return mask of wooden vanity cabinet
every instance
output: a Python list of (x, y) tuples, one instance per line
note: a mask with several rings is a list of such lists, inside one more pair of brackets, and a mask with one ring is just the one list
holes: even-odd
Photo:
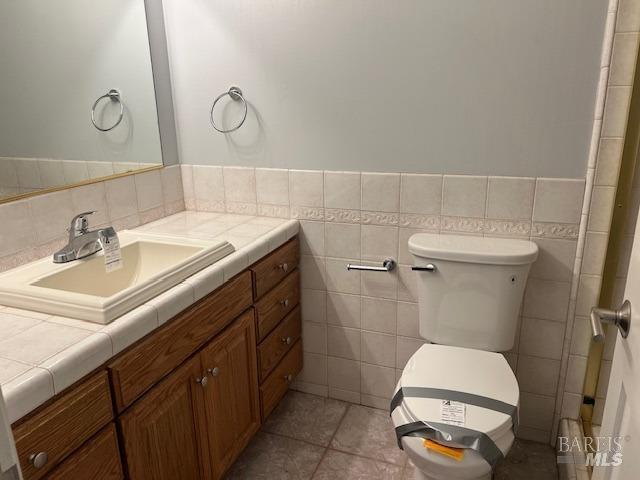
[(119, 418), (128, 472), (131, 480), (150, 480), (207, 479), (212, 478), (210, 471), (208, 438), (204, 402), (204, 385), (208, 382), (202, 369), (199, 356), (195, 356), (180, 367), (155, 386)]
[(302, 366), (298, 239), (294, 238), (170, 320), (92, 373), (14, 425), (17, 450), (26, 480), (52, 479), (133, 480), (218, 480), (224, 475), (260, 427), (262, 421), (275, 407)]
[(200, 356), (203, 367), (209, 376), (208, 384), (204, 390), (205, 408), (213, 474), (214, 478), (220, 478), (237, 457), (260, 427), (260, 416), (257, 383), (254, 310), (252, 309), (236, 320), (229, 328), (202, 350)]

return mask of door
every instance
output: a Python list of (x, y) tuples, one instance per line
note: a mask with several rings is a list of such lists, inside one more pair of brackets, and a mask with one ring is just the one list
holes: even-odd
[(204, 407), (204, 393), (207, 381), (203, 379), (200, 360), (197, 355), (171, 374), (147, 393), (123, 414), (120, 418), (127, 468), (131, 480), (190, 480), (210, 478), (208, 440)]
[(258, 395), (256, 349), (254, 310), (251, 309), (235, 321), (230, 327), (203, 349), (201, 356), (202, 364), (209, 376), (208, 386), (205, 390), (205, 404), (213, 473), (214, 478), (220, 478), (224, 472), (232, 463), (260, 426)]
[(599, 435), (600, 451), (607, 451), (608, 455), (602, 465), (594, 467), (593, 476), (595, 480), (615, 479), (626, 480), (636, 479), (640, 470), (640, 268), (640, 229), (636, 227), (625, 290), (625, 298), (631, 302), (631, 325), (628, 337), (624, 339), (613, 325), (609, 325), (607, 335), (617, 335), (615, 350), (601, 429)]

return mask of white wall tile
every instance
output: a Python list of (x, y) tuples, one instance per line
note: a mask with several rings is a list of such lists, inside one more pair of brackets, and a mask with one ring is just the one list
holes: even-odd
[(400, 336), (396, 337), (397, 343), (396, 350), (397, 354), (396, 359), (396, 368), (404, 368), (405, 364), (411, 357), (425, 342), (423, 339), (404, 337)]
[(325, 223), (325, 254), (330, 257), (349, 258), (359, 259), (361, 256), (361, 226), (351, 224)]
[(163, 205), (164, 201), (164, 195), (162, 189), (162, 182), (159, 169), (134, 175), (134, 179), (136, 187), (138, 207), (139, 211), (146, 211)]
[(327, 293), (323, 290), (314, 290), (306, 288), (301, 289), (301, 310), (302, 320), (317, 323), (327, 323)]
[(439, 215), (441, 211), (442, 193), (442, 183), (443, 179), (442, 175), (412, 174), (401, 174), (401, 181), (400, 211), (405, 213), (428, 214)]
[(308, 322), (302, 322), (302, 343), (304, 351), (318, 354), (327, 355), (327, 324)]
[(396, 334), (396, 322), (397, 302), (394, 300), (389, 300), (378, 298), (362, 297), (361, 302), (361, 325), (363, 329), (371, 331), (393, 334)]
[(442, 215), (464, 217), (484, 217), (485, 211), (487, 192), (487, 177), (452, 175), (445, 175), (443, 181)]
[(324, 203), (326, 208), (336, 208), (343, 209), (360, 210), (361, 206), (361, 177), (360, 172), (346, 172), (326, 171), (324, 174)]
[(571, 281), (572, 277), (576, 251), (577, 241), (573, 240), (541, 238), (531, 238), (539, 247), (538, 258), (531, 267), (530, 276), (534, 278), (560, 281), (567, 282)]
[(37, 236), (38, 242), (44, 243), (63, 236), (66, 236), (66, 232), (72, 218), (75, 214), (73, 210), (70, 190), (63, 190), (47, 194), (36, 196), (31, 199), (31, 213), (33, 221), (31, 232), (35, 228)]
[(256, 196), (256, 182), (255, 169), (246, 167), (223, 167), (223, 174), (225, 198), (225, 202), (253, 203), (257, 203)]
[(105, 184), (101, 182), (82, 186), (70, 190), (73, 210), (74, 214), (78, 214), (83, 212), (94, 211), (95, 213), (88, 218), (90, 226), (105, 225), (110, 219), (106, 197)]
[(393, 395), (395, 384), (395, 369), (382, 366), (379, 366), (363, 363), (361, 367), (362, 371), (362, 380), (361, 389), (362, 393), (379, 397), (390, 399)]
[(328, 384), (330, 388), (333, 387), (349, 391), (360, 392), (361, 388), (361, 364), (357, 361), (329, 356), (327, 357), (328, 371)]
[(417, 303), (397, 302), (397, 335), (401, 336), (418, 338), (420, 337), (419, 328), (419, 312)]
[(592, 194), (589, 215), (588, 229), (591, 231), (608, 232), (610, 227), (612, 217), (615, 198), (615, 188), (606, 186), (594, 186)]
[(567, 366), (566, 381), (565, 380), (564, 390), (571, 393), (575, 393), (579, 394), (583, 392), (583, 388), (587, 364), (587, 357), (575, 355), (570, 355)]
[(542, 280), (531, 278), (528, 281), (525, 294), (523, 312), (525, 316), (536, 318), (562, 322), (566, 321), (570, 289), (570, 283)]
[(392, 367), (396, 367), (396, 336), (377, 332), (371, 332), (363, 330), (361, 333), (361, 357), (362, 361), (371, 364)]
[(224, 184), (222, 167), (202, 166), (192, 166), (193, 183), (193, 187), (196, 204), (197, 209), (207, 211), (211, 206), (224, 201)]
[(111, 220), (122, 219), (138, 213), (138, 209), (135, 183), (132, 176), (128, 176), (111, 180), (105, 183), (107, 203), (109, 210), (109, 216)]
[(6, 256), (36, 245), (36, 239), (33, 233), (34, 225), (30, 215), (29, 201), (24, 200), (0, 205), (0, 225), (2, 225), (2, 229), (0, 229), (0, 257)]
[(262, 204), (283, 205), (289, 205), (289, 174), (288, 170), (280, 169), (275, 169), (257, 168), (255, 171), (256, 182), (257, 202)]
[(356, 360), (360, 360), (361, 356), (361, 352), (360, 329), (339, 327), (338, 326), (328, 325), (327, 330), (327, 344), (328, 354), (331, 356)]
[(557, 360), (561, 360), (564, 336), (565, 324), (558, 322), (524, 317), (520, 336), (518, 352), (521, 354), (535, 356)]
[(534, 203), (533, 220), (540, 222), (579, 223), (580, 219), (584, 189), (584, 180), (576, 180), (540, 178), (537, 179)]
[(358, 295), (351, 295), (327, 292), (327, 324), (336, 325), (346, 327), (361, 328), (361, 297)]
[(289, 186), (290, 201), (291, 205), (313, 207), (323, 207), (324, 203), (323, 184), (323, 171), (290, 170), (289, 172), (290, 188)]
[(300, 220), (300, 247), (301, 253), (310, 255), (323, 256), (325, 255), (325, 223), (323, 222)]
[(361, 290), (361, 271), (347, 271), (346, 267), (347, 263), (352, 263), (360, 260), (348, 259), (344, 259), (326, 258), (326, 287), (328, 291), (353, 294), (360, 294)]
[(521, 392), (526, 392), (549, 396), (555, 396), (560, 368), (560, 361), (535, 357), (524, 355), (520, 355), (518, 360), (517, 371), (517, 377)]
[(605, 137), (624, 137), (626, 128), (631, 95), (632, 87), (628, 86), (611, 86), (607, 88), (607, 92), (601, 136)]
[(397, 259), (398, 255), (398, 228), (389, 226), (362, 225), (361, 230), (361, 255), (363, 260), (380, 262), (387, 258)]
[(304, 351), (303, 358), (303, 371), (298, 375), (297, 379), (314, 384), (323, 385), (327, 384), (327, 356)]
[(489, 177), (488, 182), (487, 205), (486, 218), (514, 220), (530, 219), (532, 215), (535, 184), (535, 179), (531, 178), (505, 177)]
[(555, 398), (553, 397), (539, 395), (523, 392), (520, 397), (520, 425), (536, 428), (542, 430), (550, 430), (554, 415), (555, 403)]
[(362, 210), (381, 212), (399, 212), (400, 183), (400, 175), (388, 173), (362, 173)]

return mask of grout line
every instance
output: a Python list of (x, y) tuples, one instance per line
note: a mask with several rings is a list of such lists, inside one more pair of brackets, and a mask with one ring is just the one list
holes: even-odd
[(311, 478), (313, 478), (317, 472), (321, 464), (325, 458), (327, 453), (329, 450), (334, 439), (336, 435), (343, 423), (345, 418), (351, 407), (351, 404), (347, 404), (347, 407), (340, 420), (338, 423), (336, 428), (327, 445), (323, 453), (314, 470), (311, 475)]

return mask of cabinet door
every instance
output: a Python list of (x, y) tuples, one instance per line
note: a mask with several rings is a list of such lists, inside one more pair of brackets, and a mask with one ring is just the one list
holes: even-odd
[(205, 404), (211, 452), (212, 466), (214, 478), (220, 478), (224, 472), (233, 462), (260, 426), (258, 395), (254, 313), (252, 309), (239, 318), (226, 330), (203, 350), (201, 355), (202, 365), (208, 373), (210, 382), (205, 391)]
[(133, 480), (189, 480), (210, 478), (209, 454), (204, 409), (204, 392), (207, 381), (203, 379), (199, 357), (196, 356), (171, 374), (146, 394), (120, 417), (129, 476)]

